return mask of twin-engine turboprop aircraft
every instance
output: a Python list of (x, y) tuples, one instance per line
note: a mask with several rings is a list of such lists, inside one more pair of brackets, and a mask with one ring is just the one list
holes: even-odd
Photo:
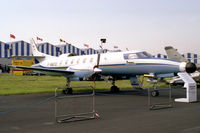
[(191, 63), (180, 62), (178, 61), (166, 59), (160, 59), (152, 57), (151, 55), (144, 51), (128, 51), (124, 52), (102, 53), (90, 55), (74, 56), (69, 56), (69, 54), (63, 54), (58, 57), (47, 55), (38, 51), (34, 41), (32, 38), (31, 43), (33, 54), (33, 56), (40, 62), (30, 67), (16, 66), (12, 67), (23, 69), (33, 70), (39, 72), (50, 75), (63, 76), (67, 78), (67, 86), (66, 93), (72, 93), (72, 88), (70, 88), (70, 81), (83, 80), (95, 74), (99, 74), (102, 76), (112, 76), (113, 80), (111, 90), (111, 91), (115, 92), (120, 90), (115, 84), (115, 77), (120, 76), (125, 76), (130, 78), (130, 81), (133, 86), (137, 85), (139, 83), (137, 77), (139, 75), (150, 74), (155, 76), (159, 76), (160, 74), (177, 73), (181, 71), (185, 71), (191, 73), (196, 71), (196, 66)]

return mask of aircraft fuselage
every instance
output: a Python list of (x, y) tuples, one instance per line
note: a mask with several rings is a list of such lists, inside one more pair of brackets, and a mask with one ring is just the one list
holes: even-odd
[[(180, 71), (182, 71), (181, 62), (176, 61), (172, 60), (155, 58), (147, 56), (142, 56), (140, 57), (138, 53), (142, 53), (144, 51), (136, 52), (131, 51), (127, 52), (123, 52), (107, 53), (102, 53), (100, 56), (100, 60), (99, 67), (102, 71), (102, 75), (126, 75), (131, 76), (154, 73), (155, 74), (172, 73), (176, 73)], [(74, 66), (89, 66), (87, 65), (95, 66), (97, 63), (97, 54), (92, 55), (72, 56), (70, 57), (62, 55), (59, 57), (48, 59), (38, 64), (37, 65), (37, 66), (52, 69), (59, 69), (66, 70), (70, 67)], [(84, 70), (84, 67), (79, 68), (79, 67), (74, 71), (80, 71)]]

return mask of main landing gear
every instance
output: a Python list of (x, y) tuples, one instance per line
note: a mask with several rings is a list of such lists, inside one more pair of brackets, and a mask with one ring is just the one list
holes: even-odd
[(70, 86), (70, 82), (71, 82), (69, 78), (66, 79), (67, 83), (66, 84), (67, 88), (62, 91), (64, 95), (65, 94), (72, 94), (73, 92), (72, 88)]
[(116, 80), (113, 76), (112, 85), (110, 89), (110, 90), (112, 93), (116, 93), (120, 91), (120, 90), (115, 84), (115, 80)]

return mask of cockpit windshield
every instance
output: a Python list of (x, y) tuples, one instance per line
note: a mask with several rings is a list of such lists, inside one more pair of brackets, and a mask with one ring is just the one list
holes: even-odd
[(152, 55), (146, 52), (139, 52), (137, 53), (128, 53), (124, 54), (124, 59), (131, 59), (144, 58), (153, 58)]

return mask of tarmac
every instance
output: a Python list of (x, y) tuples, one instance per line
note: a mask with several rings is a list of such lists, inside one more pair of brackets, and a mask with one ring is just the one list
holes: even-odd
[[(54, 100), (52, 99), (43, 103), (33, 106), (29, 108), (25, 108), (20, 110), (15, 110), (15, 112), (8, 112), (4, 114), (0, 114), (0, 133), (53, 133), (57, 132), (62, 133), (126, 133), (170, 133), (200, 133), (200, 102), (192, 103), (183, 103), (173, 102), (173, 108), (168, 108), (156, 110), (149, 110), (147, 93), (142, 93), (137, 91), (127, 90), (120, 93), (116, 95), (108, 92), (102, 92), (98, 93), (95, 97), (95, 108), (100, 116), (100, 118), (90, 120), (80, 121), (65, 123), (56, 123), (54, 110), (55, 108)], [(54, 96), (54, 93), (49, 93), (47, 94), (36, 94), (22, 95), (4, 96), (0, 96), (0, 112), (4, 112), (10, 110), (34, 104)], [(181, 97), (185, 97), (185, 90), (180, 88), (178, 89), (173, 89), (172, 99)], [(154, 102), (158, 102), (168, 100), (168, 92), (160, 92), (160, 97), (153, 98)], [(200, 96), (200, 92), (198, 88), (198, 99)]]

